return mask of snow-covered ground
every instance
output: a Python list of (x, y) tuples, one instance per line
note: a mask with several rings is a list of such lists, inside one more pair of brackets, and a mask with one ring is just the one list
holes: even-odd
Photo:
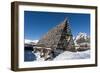
[[(90, 58), (90, 50), (86, 50), (88, 51), (75, 52), (66, 51), (60, 54), (53, 59), (54, 61), (59, 60), (65, 60), (78, 59), (86, 59)], [(35, 61), (45, 61), (43, 60), (45, 59), (40, 57), (40, 53), (38, 52), (34, 54), (37, 56), (35, 57), (37, 57)]]
[(43, 60), (45, 59), (40, 57), (40, 53), (38, 51), (37, 53), (33, 53), (35, 54), (37, 58), (36, 57), (36, 61), (45, 61)]
[(75, 52), (72, 52), (66, 51), (58, 55), (54, 60), (62, 60), (75, 59), (85, 59), (90, 58), (90, 50), (86, 50), (88, 51)]

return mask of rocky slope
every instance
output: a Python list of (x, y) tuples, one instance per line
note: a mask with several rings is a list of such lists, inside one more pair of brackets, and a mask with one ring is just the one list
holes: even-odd
[(79, 32), (81, 33), (77, 33), (79, 34), (74, 38), (74, 42), (77, 50), (85, 50), (90, 49), (90, 37), (85, 33)]

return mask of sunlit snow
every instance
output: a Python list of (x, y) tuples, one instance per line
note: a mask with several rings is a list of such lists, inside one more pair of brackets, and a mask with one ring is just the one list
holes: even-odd
[[(78, 59), (89, 59), (90, 57), (90, 50), (86, 50), (88, 51), (75, 52), (66, 51), (60, 54), (53, 59), (54, 60), (65, 60)], [(38, 52), (36, 53), (35, 54), (37, 58), (35, 61), (45, 61), (43, 60), (45, 59), (40, 57), (40, 53)]]
[(90, 58), (90, 50), (86, 50), (88, 51), (75, 52), (72, 52), (66, 51), (57, 56), (54, 60), (62, 60), (75, 59), (85, 59)]

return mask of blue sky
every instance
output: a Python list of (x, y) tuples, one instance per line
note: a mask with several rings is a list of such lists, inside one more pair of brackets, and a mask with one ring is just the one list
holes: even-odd
[(84, 32), (88, 34), (89, 36), (90, 34), (90, 14), (86, 14), (74, 13), (60, 13), (56, 12), (58, 13), (54, 12), (42, 12), (28, 11), (24, 11), (24, 37), (25, 39), (34, 40), (38, 40), (51, 29), (63, 21), (65, 21), (63, 20), (67, 17), (69, 22), (69, 26), (70, 25), (73, 36), (75, 36), (80, 32)]

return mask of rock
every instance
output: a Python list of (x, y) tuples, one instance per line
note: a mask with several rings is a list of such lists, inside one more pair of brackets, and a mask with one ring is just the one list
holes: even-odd
[(86, 34), (88, 33), (83, 33), (82, 32), (78, 33), (79, 34), (75, 37), (74, 42), (76, 47), (75, 47), (77, 51), (83, 51), (91, 49), (90, 48), (90, 36)]
[(66, 18), (65, 20), (53, 28), (49, 31), (41, 38), (37, 44), (38, 45), (42, 44), (46, 46), (44, 47), (52, 48), (52, 50), (58, 50), (56, 49), (64, 50), (75, 51), (74, 43), (73, 38), (70, 27), (69, 26), (68, 20)]

